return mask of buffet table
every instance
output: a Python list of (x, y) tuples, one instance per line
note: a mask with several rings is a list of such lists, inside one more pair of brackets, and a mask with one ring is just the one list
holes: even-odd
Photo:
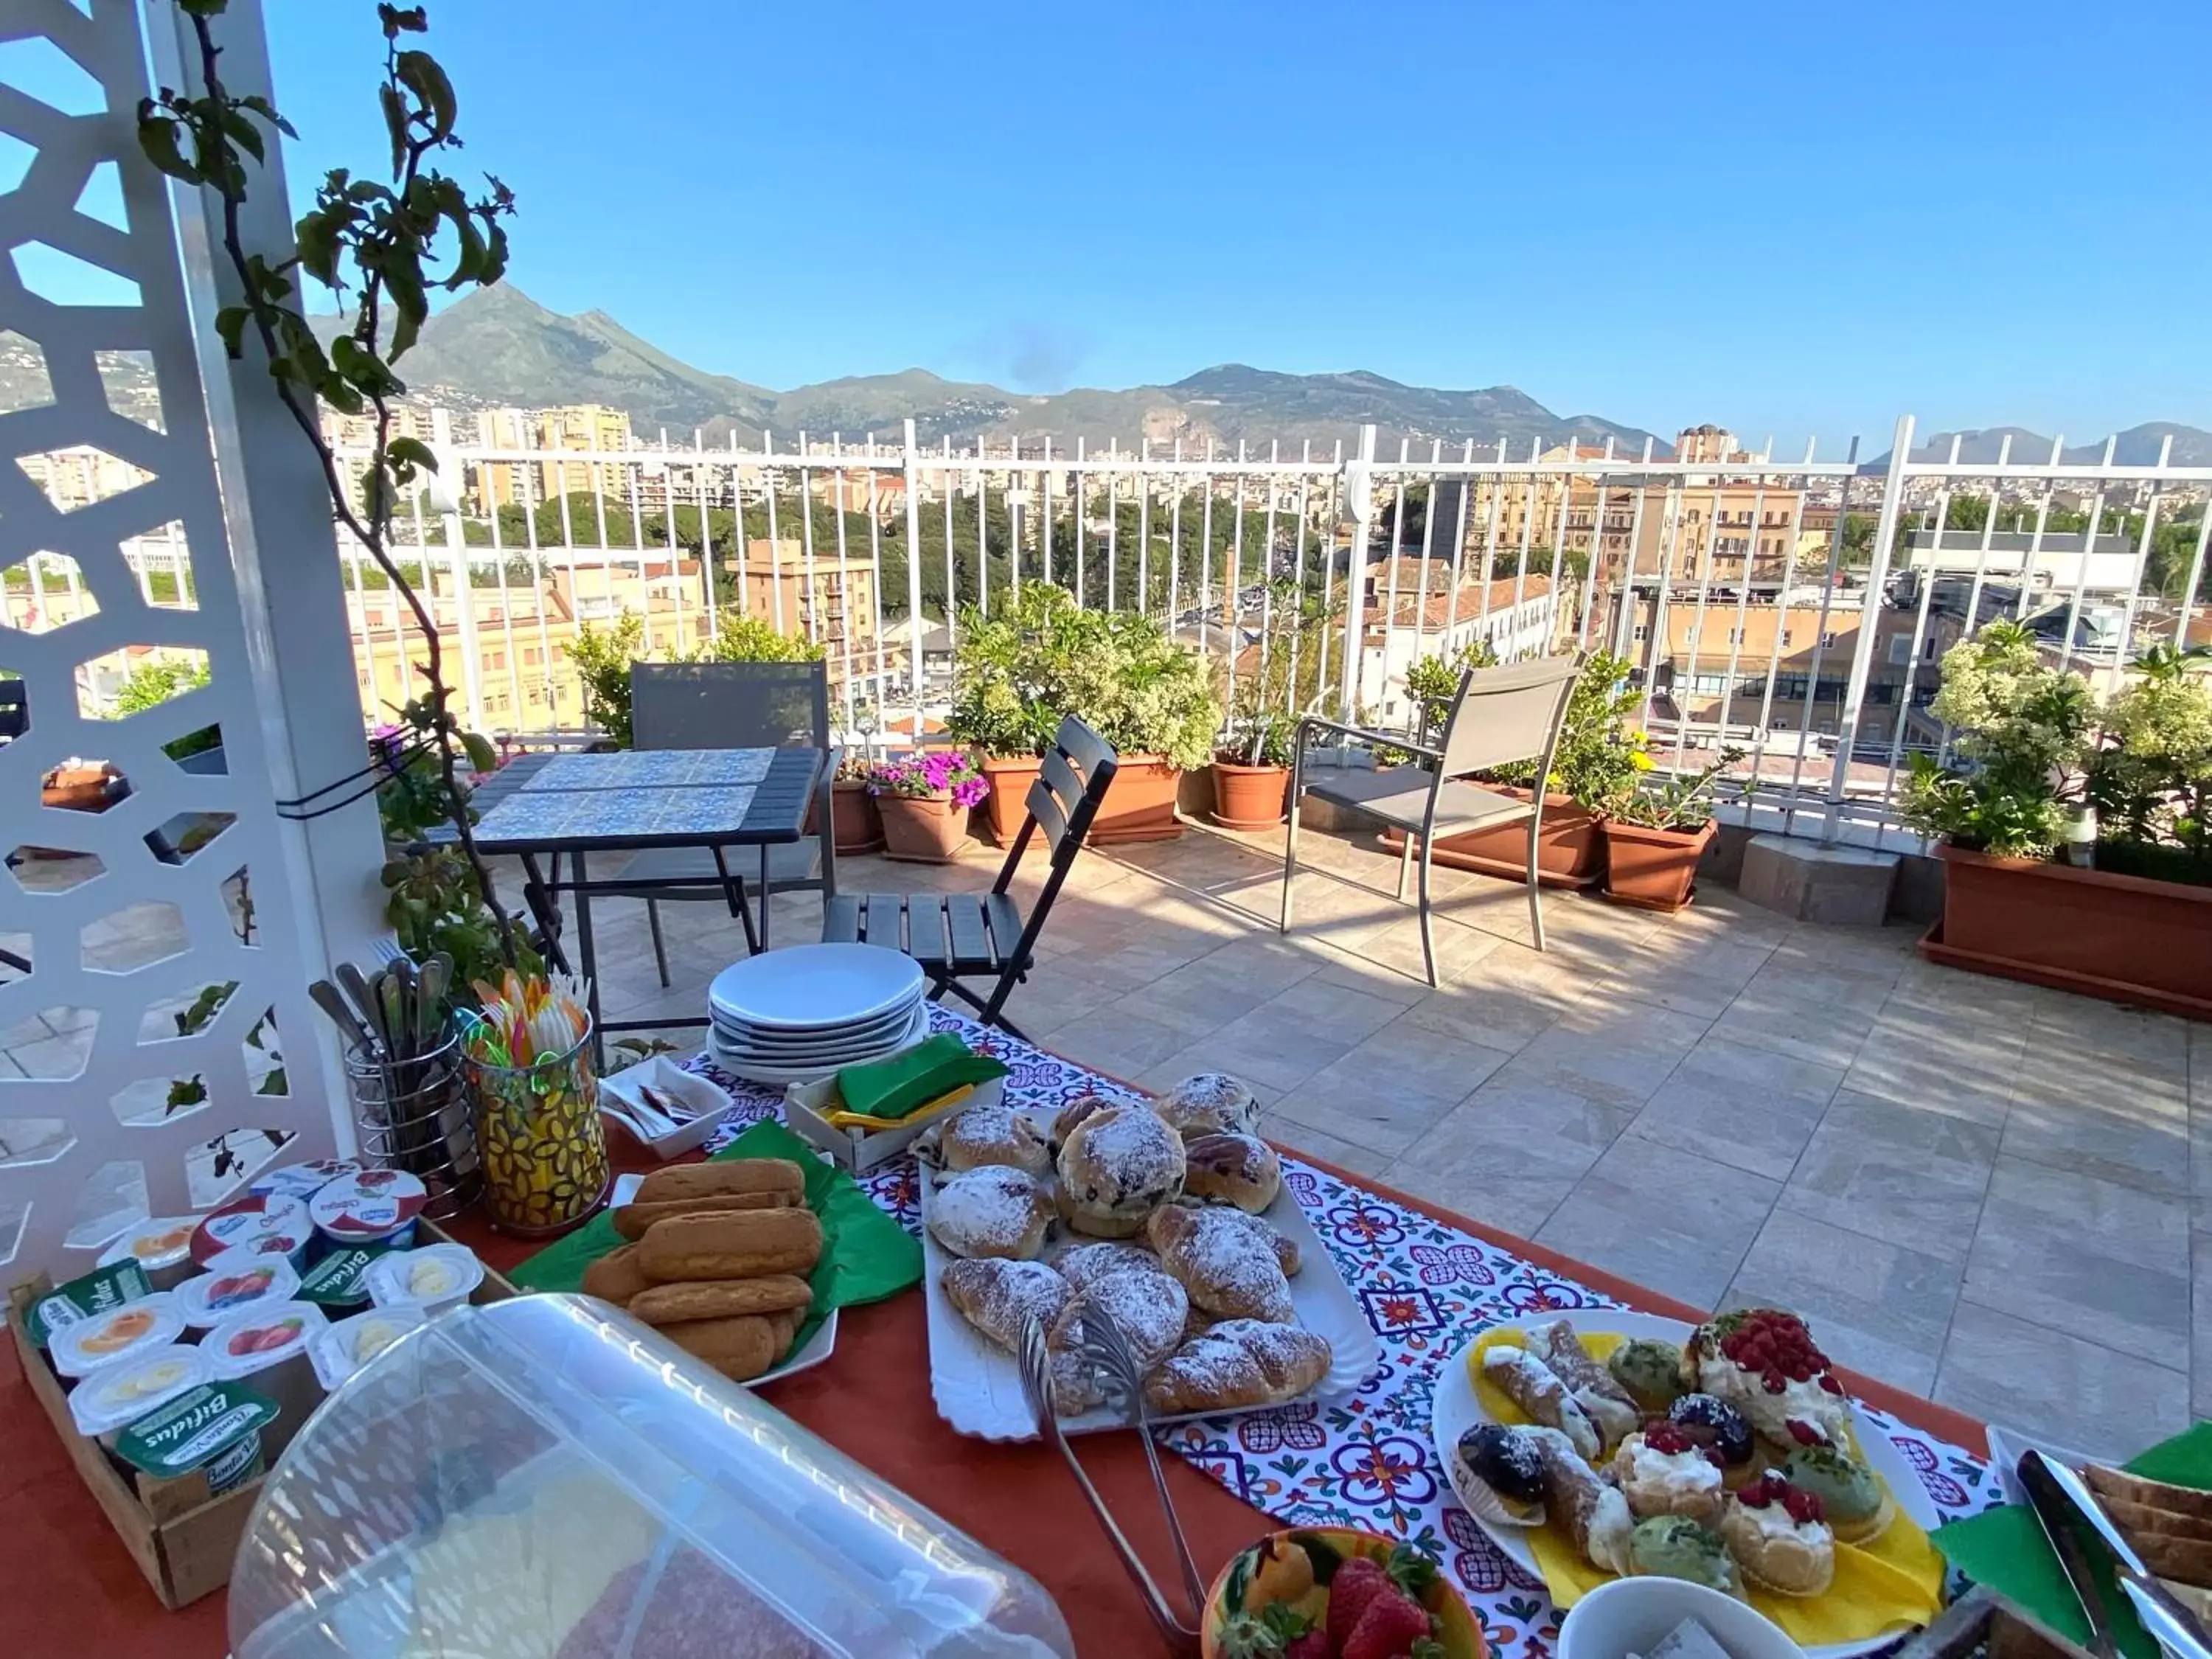
[[(1183, 1423), (1160, 1431), (1170, 1486), (1201, 1571), (1210, 1576), (1234, 1552), (1275, 1524), (1346, 1524), (1412, 1539), (1437, 1553), (1468, 1596), (1499, 1659), (1540, 1659), (1553, 1649), (1558, 1618), (1547, 1596), (1492, 1547), (1452, 1498), (1428, 1429), (1434, 1379), (1487, 1322), (1537, 1310), (1625, 1305), (1692, 1321), (1703, 1312), (1318, 1164), (1288, 1155), (1285, 1180), (1305, 1208), (1379, 1335), (1383, 1361), (1350, 1400)], [(1139, 1600), (1055, 1454), (1039, 1443), (991, 1443), (956, 1435), (935, 1413), (922, 1297), (905, 1294), (883, 1304), (845, 1310), (833, 1358), (764, 1388), (763, 1397), (1029, 1571), (1055, 1597), (1085, 1653), (1158, 1651)], [(176, 1614), (162, 1611), (36, 1413), (10, 1354), (0, 1358), (0, 1595), (25, 1655), (218, 1656), (225, 1651), (223, 1597), (214, 1595)], [(1846, 1377), (1950, 1519), (1998, 1501), (1978, 1425), (1866, 1378)], [(1171, 1558), (1139, 1444), (1124, 1432), (1085, 1437), (1078, 1449), (1103, 1493), (1164, 1583), (1172, 1581)], [(951, 1012), (933, 1008), (932, 1019), (1008, 1063), (1008, 1099), (1033, 1107), (1124, 1086)], [(716, 1144), (778, 1109), (777, 1097), (699, 1062), (738, 1102)], [(878, 1204), (918, 1229), (911, 1163), (904, 1161), (863, 1182)], [(451, 1224), (495, 1267), (510, 1268), (536, 1249), (465, 1219)], [(618, 1163), (646, 1168), (651, 1158), (618, 1136)]]

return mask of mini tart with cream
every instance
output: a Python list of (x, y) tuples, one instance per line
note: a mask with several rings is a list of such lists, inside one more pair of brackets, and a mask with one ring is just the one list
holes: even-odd
[(1759, 1480), (1738, 1492), (1728, 1504), (1718, 1530), (1747, 1576), (1759, 1584), (1783, 1595), (1807, 1597), (1822, 1595), (1832, 1581), (1835, 1565), (1835, 1539), (1820, 1498), (1771, 1470)]
[(1893, 1499), (1872, 1469), (1835, 1448), (1823, 1445), (1800, 1447), (1787, 1456), (1782, 1472), (1790, 1483), (1820, 1498), (1828, 1524), (1839, 1541), (1855, 1544), (1869, 1542), (1885, 1531), (1898, 1512)]
[(1723, 1315), (1695, 1329), (1683, 1352), (1684, 1380), (1686, 1385), (1735, 1406), (1779, 1457), (1796, 1446), (1820, 1443), (1848, 1448), (1850, 1407), (1828, 1358), (1814, 1344), (1804, 1322), (1796, 1315), (1772, 1309), (1750, 1309)]
[(1737, 1568), (1721, 1537), (1705, 1525), (1683, 1515), (1662, 1515), (1643, 1520), (1632, 1530), (1628, 1547), (1630, 1576), (1674, 1577), (1700, 1584), (1740, 1598), (1743, 1592)]
[(1627, 1437), (1616, 1451), (1611, 1465), (1613, 1476), (1638, 1520), (1660, 1516), (1682, 1516), (1709, 1528), (1719, 1520), (1727, 1501), (1720, 1454), (1709, 1445), (1702, 1445), (1680, 1425), (1661, 1419)]

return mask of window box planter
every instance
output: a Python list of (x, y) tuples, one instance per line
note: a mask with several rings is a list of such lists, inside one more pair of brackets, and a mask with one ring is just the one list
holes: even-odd
[(1694, 831), (1652, 828), (1608, 818), (1601, 821), (1606, 868), (1603, 893), (1607, 900), (1630, 907), (1663, 911), (1678, 910), (1690, 903), (1694, 895), (1696, 870), (1705, 850), (1717, 833), (1717, 823), (1710, 819)]
[(1290, 775), (1288, 768), (1266, 764), (1253, 766), (1217, 755), (1212, 765), (1215, 805), (1210, 815), (1216, 824), (1236, 831), (1265, 831), (1280, 825), (1285, 815)]
[[(1596, 818), (1565, 793), (1547, 793), (1539, 837), (1539, 880), (1545, 886), (1585, 890), (1604, 878), (1606, 846)], [(1431, 864), (1485, 873), (1517, 882), (1525, 881), (1527, 824), (1524, 821), (1494, 828), (1467, 831), (1439, 838), (1431, 854)], [(1382, 843), (1395, 854), (1401, 849), (1404, 837), (1395, 830), (1384, 832)], [(1527, 799), (1528, 791), (1501, 785), (1498, 792)]]
[(885, 793), (875, 800), (881, 817), (884, 857), (896, 860), (939, 864), (956, 862), (968, 834), (969, 809), (956, 805), (951, 797), (908, 797)]
[[(1121, 756), (1113, 781), (1102, 802), (1089, 838), (1092, 844), (1160, 841), (1179, 837), (1184, 827), (1175, 813), (1182, 771), (1160, 756), (1133, 753)], [(993, 789), (984, 804), (990, 836), (1000, 847), (1010, 846), (1025, 820), (1029, 786), (1038, 775), (1042, 762), (1035, 757), (986, 757), (979, 763)]]
[(1946, 867), (1942, 917), (1920, 944), (1923, 956), (1943, 964), (2212, 1021), (2212, 889), (2039, 861), (1999, 858), (1946, 844), (1936, 849)]

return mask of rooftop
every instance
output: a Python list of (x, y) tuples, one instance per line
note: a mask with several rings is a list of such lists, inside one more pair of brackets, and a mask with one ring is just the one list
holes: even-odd
[[(1028, 1036), (1076, 1060), (1148, 1087), (1217, 1067), (1248, 1079), (1267, 1107), (1263, 1132), (1285, 1145), (1704, 1307), (1774, 1301), (1804, 1311), (1844, 1362), (1972, 1413), (2117, 1454), (2179, 1430), (2212, 1406), (2212, 1234), (2198, 1247), (2191, 1170), (2197, 1101), (2212, 1106), (2212, 1035), (2179, 1020), (1934, 966), (1914, 953), (1915, 927), (1842, 930), (1792, 924), (1719, 889), (1670, 918), (1562, 893), (1547, 896), (1547, 953), (1530, 949), (1522, 890), (1483, 876), (1437, 870), (1441, 988), (1425, 987), (1412, 912), (1394, 900), (1397, 864), (1364, 839), (1307, 831), (1293, 936), (1275, 933), (1281, 843), (1191, 827), (1178, 842), (1087, 850), (1045, 930), (1042, 965), (1008, 1006)], [(709, 977), (743, 951), (736, 924), (709, 904), (667, 907), (673, 987), (658, 986), (641, 905), (595, 906), (609, 1018), (695, 1014)], [(950, 867), (841, 860), (840, 884), (851, 890), (988, 887), (998, 857), (981, 845)], [(775, 902), (773, 943), (815, 938), (818, 901), (788, 894)]]

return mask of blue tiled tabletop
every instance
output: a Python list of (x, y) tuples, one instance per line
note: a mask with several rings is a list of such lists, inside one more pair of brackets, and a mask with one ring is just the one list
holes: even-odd
[(763, 747), (719, 750), (651, 750), (556, 756), (520, 785), (522, 791), (604, 791), (707, 786), (757, 785), (768, 773), (775, 750)]
[(563, 756), (515, 762), (477, 797), (482, 814), (474, 834), (487, 852), (538, 852), (662, 845), (748, 844), (798, 839), (810, 794), (826, 757), (820, 750), (749, 748), (716, 750), (642, 751)]

